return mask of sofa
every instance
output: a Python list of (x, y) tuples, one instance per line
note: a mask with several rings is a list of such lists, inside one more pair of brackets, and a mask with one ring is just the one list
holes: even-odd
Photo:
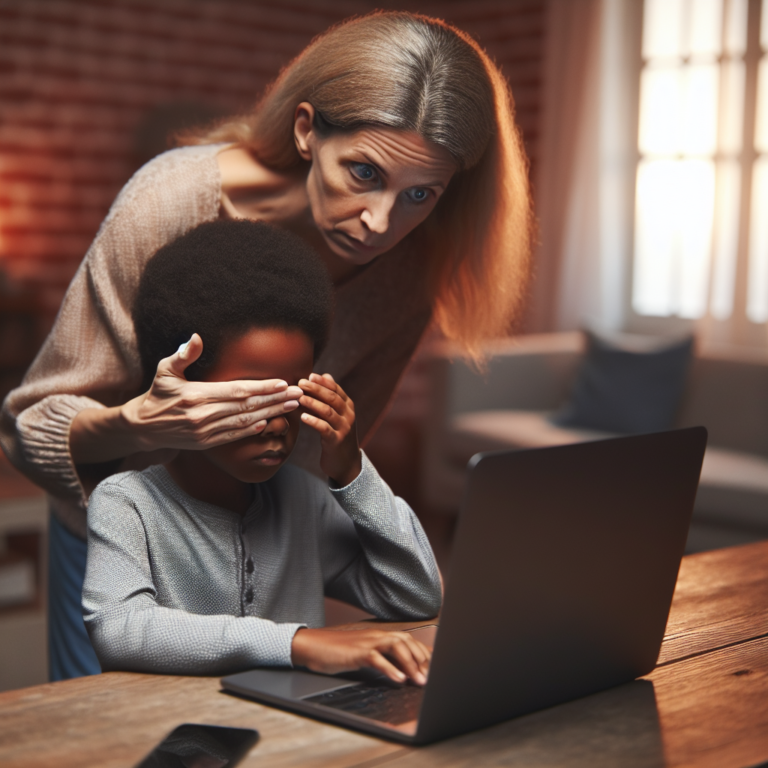
[[(497, 342), (488, 349), (490, 357), (485, 370), (479, 371), (461, 358), (449, 344), (439, 343), (428, 352), (425, 368), (430, 394), (430, 409), (424, 424), (421, 497), (431, 510), (456, 515), (462, 496), (468, 459), (479, 451), (535, 448), (610, 437), (609, 433), (555, 426), (548, 418), (567, 400), (585, 353), (585, 335), (576, 332), (522, 336)], [(768, 538), (768, 359), (708, 352), (695, 354), (690, 363), (674, 427), (705, 425), (709, 438), (687, 548), (690, 553)]]

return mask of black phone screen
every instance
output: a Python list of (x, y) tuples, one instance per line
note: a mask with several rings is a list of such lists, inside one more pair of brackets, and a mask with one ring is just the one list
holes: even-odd
[(136, 768), (230, 768), (238, 763), (258, 740), (259, 736), (257, 730), (197, 724), (182, 724), (174, 729)]

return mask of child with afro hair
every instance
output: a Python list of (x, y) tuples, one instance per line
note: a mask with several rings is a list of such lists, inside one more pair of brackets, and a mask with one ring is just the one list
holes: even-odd
[[(117, 474), (100, 483), (90, 498), (88, 513), (88, 558), (82, 602), (86, 627), (103, 669), (185, 674), (220, 674), (258, 666), (301, 666), (331, 674), (371, 665), (398, 682), (425, 683), (430, 650), (406, 633), (376, 630), (342, 631), (324, 629), (324, 596), (338, 598), (386, 620), (415, 620), (436, 616), (441, 602), (440, 576), (427, 539), (411, 508), (391, 492), (357, 444), (353, 402), (330, 375), (311, 372), (327, 336), (333, 288), (319, 259), (299, 237), (259, 222), (222, 220), (200, 226), (157, 251), (142, 276), (132, 312), (143, 370), (148, 387), (158, 370), (183, 371), (187, 380), (213, 382), (271, 380), (294, 398), (276, 404), (249, 436), (225, 442), (217, 435), (206, 450), (182, 450), (164, 465)], [(301, 425), (319, 432), (326, 482), (286, 462)]]

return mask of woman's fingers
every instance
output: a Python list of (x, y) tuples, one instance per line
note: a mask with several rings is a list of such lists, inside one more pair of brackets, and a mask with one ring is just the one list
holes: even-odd
[(267, 380), (240, 380), (228, 382), (191, 382), (186, 395), (197, 402), (189, 404), (222, 403), (232, 402), (235, 407), (247, 407), (253, 409), (262, 405), (287, 399), (298, 399), (303, 393), (299, 387), (293, 386), (289, 387), (286, 382), (278, 379)]
[(272, 417), (297, 408), (299, 404), (298, 400), (300, 396), (293, 393), (294, 387), (271, 395), (261, 395), (241, 400), (229, 400), (208, 402), (207, 396), (201, 395), (201, 404), (195, 406), (189, 401), (185, 404), (194, 420), (202, 425), (213, 423), (227, 424), (240, 422), (244, 425), (260, 419)]
[(127, 422), (135, 426), (135, 432), (140, 435), (142, 451), (166, 448), (189, 450), (200, 450), (260, 433), (266, 425), (268, 419), (283, 415), (298, 408), (302, 390), (279, 379), (234, 381), (230, 382), (190, 382), (177, 373), (181, 366), (176, 358), (182, 358), (183, 350), (162, 361), (149, 392), (123, 406), (123, 415)]
[(203, 443), (200, 447), (204, 449), (243, 438), (258, 434), (263, 430), (269, 419), (285, 414), (299, 407), (298, 401), (288, 401), (258, 411), (254, 413), (245, 413), (209, 423), (204, 430), (200, 431), (199, 435)]
[(203, 344), (201, 338), (197, 333), (193, 333), (191, 338), (185, 343), (181, 345), (174, 354), (160, 361), (157, 371), (158, 375), (171, 375), (177, 378), (184, 378), (184, 372), (188, 366), (199, 358), (203, 350)]

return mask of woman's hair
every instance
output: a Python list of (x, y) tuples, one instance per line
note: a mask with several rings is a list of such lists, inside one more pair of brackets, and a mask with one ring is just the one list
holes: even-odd
[(505, 78), (479, 45), (467, 34), (439, 20), (403, 12), (376, 12), (341, 23), (319, 36), (280, 73), (251, 114), (230, 120), (200, 135), (182, 137), (181, 143), (237, 142), (249, 148), (262, 163), (276, 170), (286, 169), (300, 162), (293, 135), (296, 106), (305, 100), (315, 106), (317, 131), (352, 131), (369, 126), (386, 127), (415, 133), (451, 152), (459, 169), (432, 214), (411, 236), (429, 261), (431, 298), (437, 322), (444, 333), (477, 357), (482, 340), (507, 333), (519, 312), (527, 287), (533, 225), (528, 183), (527, 160), (515, 122), (512, 96)]
[(253, 328), (274, 328), (302, 331), (312, 341), (317, 359), (326, 341), (332, 304), (332, 287), (326, 270), (313, 250), (299, 236), (264, 223), (242, 220), (220, 220), (201, 225), (161, 248), (149, 261), (141, 277), (132, 312), (145, 388), (149, 388), (160, 360), (172, 354), (196, 332), (202, 337), (204, 348), (201, 357), (186, 369), (186, 378), (200, 381), (217, 359), (222, 345)]

